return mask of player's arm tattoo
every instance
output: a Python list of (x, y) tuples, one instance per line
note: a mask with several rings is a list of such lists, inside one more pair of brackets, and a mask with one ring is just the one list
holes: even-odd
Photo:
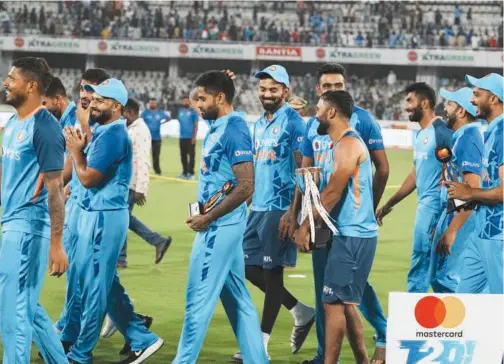
[(51, 244), (61, 244), (65, 213), (64, 206), (63, 175), (62, 170), (57, 170), (43, 173), (43, 182), (48, 194), (48, 207), (50, 216), (51, 234)]
[(295, 150), (294, 153), (294, 157), (296, 165), (296, 168), (301, 168), (302, 164), (303, 156), (299, 150)]
[(235, 209), (248, 199), (254, 193), (254, 168), (252, 162), (244, 162), (242, 163), (236, 164), (232, 167), (234, 175), (238, 182), (237, 186), (235, 186), (231, 193), (225, 197), (225, 199), (207, 214), (208, 218), (213, 221), (229, 213)]

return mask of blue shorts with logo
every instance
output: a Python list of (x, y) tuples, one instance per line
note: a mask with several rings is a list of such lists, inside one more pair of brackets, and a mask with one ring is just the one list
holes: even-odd
[(328, 304), (337, 303), (360, 304), (366, 283), (372, 267), (377, 245), (377, 237), (367, 238), (361, 238), (335, 235), (333, 238), (325, 271), (323, 294), (323, 302)]
[(297, 260), (297, 249), (294, 243), (289, 240), (283, 240), (279, 238), (279, 230), (280, 220), (286, 211), (270, 211), (262, 212), (252, 211), (249, 216), (243, 244), (245, 260), (246, 265), (262, 266), (265, 269), (272, 269), (278, 266), (289, 267), (295, 267)]

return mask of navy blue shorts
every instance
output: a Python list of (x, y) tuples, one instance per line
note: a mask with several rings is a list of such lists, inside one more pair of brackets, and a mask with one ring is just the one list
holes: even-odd
[(249, 216), (243, 244), (245, 260), (246, 265), (262, 266), (265, 269), (272, 269), (277, 266), (290, 267), (295, 267), (297, 259), (297, 248), (294, 243), (289, 240), (283, 240), (279, 238), (279, 226), (281, 217), (285, 214), (285, 211), (272, 211), (262, 212), (252, 211)]
[(329, 254), (325, 271), (323, 294), (323, 302), (329, 304), (334, 303), (359, 304), (373, 263), (377, 244), (377, 237), (369, 238), (362, 238), (339, 236), (334, 236)]

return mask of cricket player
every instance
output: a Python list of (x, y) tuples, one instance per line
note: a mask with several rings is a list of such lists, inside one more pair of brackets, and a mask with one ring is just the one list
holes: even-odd
[[(380, 127), (369, 112), (355, 104), (350, 124), (365, 142), (376, 170), (373, 180), (373, 202), (376, 209), (385, 188), (389, 173), (389, 166), (383, 143)], [(316, 317), (316, 327), (318, 343), (317, 353), (314, 358), (303, 361), (303, 364), (316, 364), (323, 363), (325, 355), (325, 321), (324, 306), (322, 300), (324, 276), (329, 252), (327, 248), (312, 250), (312, 259), (315, 287)], [(385, 360), (386, 337), (387, 321), (373, 287), (367, 282), (364, 292), (362, 302), (359, 308), (366, 319), (375, 330), (375, 336), (376, 346), (372, 361), (373, 364), (383, 364)], [(319, 135), (318, 130), (320, 124), (316, 117), (309, 119), (306, 129), (301, 150), (303, 155), (302, 167), (321, 167), (330, 156), (331, 151), (330, 147), (331, 141), (328, 135)], [(346, 90), (347, 84), (346, 69), (338, 64), (328, 63), (321, 66), (318, 70), (316, 92), (319, 97), (326, 91)], [(301, 204), (300, 191), (296, 189), (296, 195), (287, 214), (290, 214), (289, 223), (281, 227), (282, 235), (291, 237), (298, 226), (296, 218), (298, 215)], [(325, 182), (323, 180), (320, 187), (322, 191)]]
[[(483, 142), (481, 123), (476, 119), (477, 111), (475, 106), (471, 104), (472, 91), (468, 86), (453, 92), (441, 88), (440, 95), (446, 100), (445, 107), (448, 127), (454, 131), (452, 138), (452, 159), (444, 173), (446, 178), (451, 175), (461, 178), (472, 187), (479, 188), (481, 181)], [(433, 291), (437, 293), (455, 293), (459, 284), (463, 261), (463, 254), (466, 248), (469, 236), (476, 228), (476, 214), (470, 209), (447, 213), (448, 194), (445, 185), (441, 189), (441, 215), (436, 228), (431, 255), (430, 281)]]
[(412, 258), (407, 280), (407, 291), (415, 293), (426, 293), (430, 284), (430, 276), (429, 272), (432, 242), (436, 226), (440, 217), (441, 207), (440, 189), (441, 181), (442, 163), (436, 159), (435, 153), (438, 146), (447, 146), (451, 149), (451, 142), (453, 133), (442, 119), (436, 117), (434, 110), (436, 103), (436, 92), (426, 83), (421, 82), (412, 84), (406, 88), (406, 111), (408, 112), (410, 121), (419, 123), (421, 130), (417, 133), (414, 143), (414, 167), (399, 189), (376, 213), (377, 220), (380, 225), (385, 216), (392, 211), (393, 207), (418, 188), (418, 204), (414, 229)]
[(183, 172), (177, 178), (192, 180), (194, 180), (195, 151), (197, 132), (198, 134), (198, 127), (199, 115), (191, 106), (189, 95), (182, 95), (182, 106), (178, 112), (178, 119), (180, 126), (180, 135), (179, 142), (180, 154)]
[(461, 293), (482, 293), (503, 294), (503, 200), (502, 180), (503, 176), (503, 103), (504, 97), (503, 86), (504, 78), (496, 73), (492, 73), (479, 79), (469, 75), (464, 79), (473, 87), (472, 103), (478, 108), (478, 117), (486, 120), (489, 124), (484, 134), (483, 171), (481, 188), (474, 188), (468, 183), (447, 182), (449, 197), (463, 200), (476, 202), (479, 206), (477, 212), (477, 228), (469, 239), (467, 250), (465, 254), (461, 281), (457, 291)]
[[(301, 303), (286, 290), (283, 279), (284, 267), (292, 267), (296, 266), (297, 249), (294, 243), (288, 239), (280, 239), (279, 232), (280, 221), (290, 204), (295, 191), (294, 170), (300, 166), (302, 157), (299, 151), (305, 128), (304, 120), (286, 102), (290, 86), (289, 77), (285, 68), (279, 65), (272, 65), (255, 74), (259, 81), (259, 98), (265, 110), (264, 114), (254, 125), (252, 142), (254, 146), (255, 188), (243, 244), (247, 279), (265, 293), (261, 330), (266, 351), (271, 333), (283, 301), (295, 319), (295, 325), (291, 337), (291, 350), (294, 354), (301, 348), (314, 322), (315, 313), (313, 309)], [(240, 352), (233, 355), (235, 362), (240, 360)]]
[(160, 156), (162, 143), (161, 136), (161, 122), (166, 119), (170, 120), (170, 115), (163, 110), (158, 108), (158, 104), (156, 98), (149, 98), (148, 109), (143, 111), (141, 117), (145, 122), (151, 132), (152, 148), (153, 167), (156, 175), (161, 175), (160, 160)]
[[(368, 363), (368, 358), (364, 341), (363, 326), (355, 306), (360, 304), (373, 262), (377, 244), (378, 226), (375, 219), (373, 201), (373, 174), (371, 157), (366, 144), (355, 130), (351, 128), (351, 118), (354, 112), (354, 104), (351, 95), (346, 91), (328, 91), (321, 96), (318, 102), (316, 116), (320, 123), (318, 130), (321, 135), (329, 135), (332, 142), (331, 151), (322, 166), (322, 174), (327, 184), (320, 196), (321, 203), (333, 220), (337, 229), (333, 236), (325, 271), (323, 297), (326, 325), (325, 363), (337, 363), (340, 356), (343, 339), (346, 333), (353, 351), (356, 363)], [(296, 244), (304, 251), (310, 251), (310, 223), (307, 217), (295, 234)], [(320, 219), (319, 213), (315, 209), (313, 218)]]
[(81, 292), (82, 307), (80, 335), (72, 346), (68, 355), (70, 363), (92, 363), (92, 352), (98, 340), (102, 323), (107, 312), (119, 330), (131, 343), (132, 350), (122, 363), (141, 363), (154, 354), (163, 344), (163, 340), (146, 329), (141, 318), (135, 313), (131, 302), (119, 280), (116, 269), (117, 260), (128, 230), (128, 193), (132, 170), (132, 146), (126, 130), (126, 123), (121, 117), (122, 108), (126, 105), (128, 98), (126, 89), (122, 82), (116, 79), (110, 78), (97, 85), (85, 85), (83, 89), (94, 92), (90, 107), (90, 118), (97, 124), (89, 144), (85, 147), (85, 139), (81, 133), (71, 128), (65, 129), (65, 136), (69, 150), (73, 160), (75, 171), (80, 183), (78, 202), (80, 211), (77, 225), (80, 232), (76, 246), (75, 261)]
[(191, 229), (197, 232), (193, 245), (189, 270), (184, 321), (176, 356), (173, 363), (196, 364), (219, 295), (225, 309), (238, 342), (245, 363), (256, 364), (269, 363), (262, 340), (257, 314), (245, 283), (243, 250), (242, 246), (243, 236), (246, 227), (247, 199), (252, 195), (254, 188), (254, 175), (252, 146), (249, 130), (244, 120), (233, 111), (232, 105), (235, 89), (232, 79), (221, 71), (210, 71), (200, 76), (196, 82), (198, 89), (198, 108), (203, 119), (209, 121), (210, 129), (203, 143), (202, 156), (198, 189), (198, 204), (201, 204), (200, 214), (191, 215), (186, 222)]
[(42, 98), (51, 78), (49, 67), (43, 58), (27, 57), (15, 60), (4, 84), (6, 92), (6, 103), (14, 107), (17, 112), (8, 122), (3, 133), (1, 188), (2, 222), (2, 244), (0, 250), (0, 327), (3, 343), (3, 364), (30, 364), (31, 341), (35, 342), (46, 363), (68, 363), (62, 346), (46, 312), (38, 302), (48, 265), (51, 276), (61, 276), (68, 267), (68, 262), (62, 243), (64, 220), (63, 172), (65, 143), (59, 122), (42, 106)]

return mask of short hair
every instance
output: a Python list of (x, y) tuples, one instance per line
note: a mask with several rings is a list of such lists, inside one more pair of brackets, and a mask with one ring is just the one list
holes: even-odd
[(84, 80), (88, 81), (93, 84), (99, 84), (112, 77), (111, 76), (106, 70), (105, 70), (101, 68), (90, 68), (92, 69), (87, 69), (82, 75), (81, 79)]
[(157, 103), (157, 99), (155, 97), (151, 97), (147, 100), (150, 101), (156, 101)]
[(231, 104), (234, 98), (235, 91), (235, 87), (233, 82), (230, 77), (223, 72), (214, 70), (215, 71), (209, 71), (201, 75), (196, 81), (196, 85), (205, 89), (205, 91), (215, 96), (216, 95), (221, 92), (225, 94), (226, 101)]
[(340, 90), (335, 91), (328, 91), (324, 93), (321, 97), (324, 101), (328, 102), (336, 108), (338, 112), (339, 112), (349, 119), (350, 119), (353, 113), (354, 101), (350, 93), (346, 91)]
[(55, 97), (60, 96), (66, 98), (68, 98), (65, 87), (64, 86), (60, 78), (56, 77), (53, 76), (51, 82), (47, 88), (45, 94), (45, 96), (50, 97)]
[(436, 93), (434, 89), (430, 86), (424, 82), (419, 82), (409, 85), (405, 90), (405, 94), (412, 93), (417, 95), (420, 100), (427, 99), (432, 109), (434, 109), (436, 105)]
[(334, 63), (326, 63), (319, 67), (319, 68), (317, 72), (317, 81), (320, 82), (321, 77), (325, 74), (338, 74), (342, 75), (346, 82), (347, 76), (346, 71), (344, 67), (340, 64)]
[(125, 106), (124, 105), (124, 109), (130, 110), (136, 114), (138, 114), (140, 109), (140, 105), (136, 100), (132, 98), (128, 98), (128, 100)]
[(189, 95), (184, 93), (184, 94), (181, 95), (180, 99), (182, 100), (188, 98), (186, 99), (190, 99), (190, 96)]
[(21, 72), (26, 79), (30, 81), (37, 82), (38, 86), (38, 89), (41, 94), (45, 94), (47, 88), (51, 82), (52, 77), (49, 66), (44, 58), (34, 57), (25, 57), (16, 59), (13, 63), (12, 66), (21, 70)]

